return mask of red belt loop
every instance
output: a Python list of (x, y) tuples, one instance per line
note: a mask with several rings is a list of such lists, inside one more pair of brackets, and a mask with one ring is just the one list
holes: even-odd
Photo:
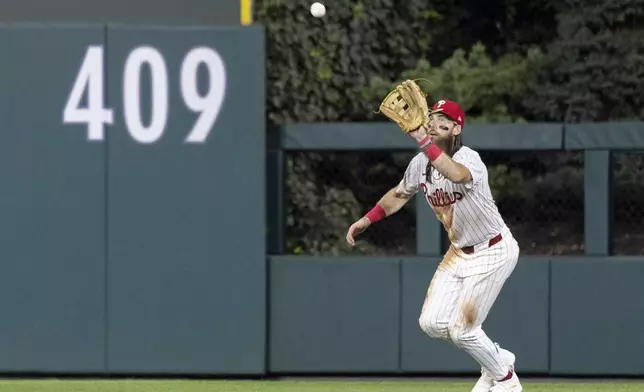
[[(500, 232), (499, 234), (489, 240), (488, 245), (490, 247), (491, 247), (502, 240), (502, 236)], [(474, 253), (474, 246), (468, 246), (460, 249), (466, 254), (470, 254)]]

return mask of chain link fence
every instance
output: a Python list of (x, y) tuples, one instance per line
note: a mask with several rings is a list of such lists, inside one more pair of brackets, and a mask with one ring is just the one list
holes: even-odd
[[(321, 255), (414, 255), (416, 251), (416, 226), (415, 203), (413, 199), (399, 212), (361, 234), (356, 249), (346, 245), (345, 236), (350, 225), (376, 203), (383, 194), (399, 182), (414, 152), (362, 152), (294, 152), (287, 154), (287, 212), (286, 251), (290, 254)], [(522, 254), (541, 255), (567, 255), (583, 253), (583, 152), (480, 152), (488, 168), (490, 184), (499, 209), (520, 244)]]
[(541, 152), (525, 151), (501, 151), (489, 152), (485, 151), (479, 153), (488, 168), (491, 189), (500, 212), (519, 244), (522, 255), (581, 255), (584, 251), (584, 169), (582, 152), (552, 151)]
[(644, 151), (640, 152), (617, 153), (613, 154), (613, 223), (613, 253), (617, 255), (644, 255), (644, 186)]
[(286, 155), (287, 172), (286, 176), (287, 188), (286, 251), (290, 254), (323, 255), (413, 255), (416, 251), (416, 230), (415, 203), (411, 201), (400, 211), (379, 224), (375, 224), (357, 238), (357, 244), (354, 249), (345, 242), (346, 233), (353, 222), (362, 216), (378, 201), (381, 196), (399, 182), (414, 153), (400, 152), (360, 151), (356, 152), (293, 152)]

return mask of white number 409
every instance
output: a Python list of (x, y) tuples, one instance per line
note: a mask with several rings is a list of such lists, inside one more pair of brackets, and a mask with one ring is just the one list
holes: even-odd
[[(124, 118), (127, 129), (133, 139), (140, 143), (148, 144), (156, 142), (163, 134), (167, 124), (169, 105), (168, 73), (164, 59), (159, 51), (149, 46), (142, 46), (131, 51), (125, 63), (123, 78), (123, 100)], [(226, 79), (224, 63), (218, 53), (208, 47), (199, 47), (191, 50), (183, 60), (180, 73), (180, 87), (183, 101), (187, 108), (199, 115), (184, 141), (190, 143), (203, 143), (212, 129), (223, 103), (226, 86)], [(87, 50), (63, 111), (63, 122), (71, 124), (87, 124), (87, 134), (90, 141), (104, 141), (105, 124), (113, 124), (113, 111), (105, 107), (105, 91), (104, 52), (102, 46), (90, 46)], [(151, 78), (151, 119), (147, 125), (142, 121), (140, 97), (141, 89), (140, 83), (141, 71), (144, 65), (149, 66)], [(208, 72), (209, 86), (204, 94), (200, 94), (197, 81), (198, 71), (200, 65), (205, 65)], [(86, 107), (81, 107), (82, 97), (86, 91)]]

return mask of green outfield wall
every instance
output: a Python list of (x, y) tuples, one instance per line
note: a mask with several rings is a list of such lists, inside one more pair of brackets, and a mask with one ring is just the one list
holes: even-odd
[(0, 315), (0, 372), (147, 373), (203, 373), (256, 374), (265, 371), (266, 303), (264, 133), (264, 36), (261, 28), (201, 28), (68, 25), (64, 26), (15, 25), (0, 27), (0, 153), (3, 188), (0, 196), (1, 234)]

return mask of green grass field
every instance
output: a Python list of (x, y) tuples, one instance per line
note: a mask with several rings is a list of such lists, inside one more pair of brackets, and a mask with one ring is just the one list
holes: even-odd
[[(198, 381), (164, 380), (145, 381), (139, 380), (89, 380), (75, 381), (53, 380), (13, 380), (9, 381), (0, 381), (0, 392), (175, 392), (363, 392), (433, 392), (470, 391), (474, 382), (411, 381), (407, 380), (381, 381)], [(526, 392), (589, 392), (597, 391), (604, 392), (627, 392), (644, 391), (644, 382), (627, 382), (623, 383), (601, 382), (583, 382), (553, 383), (524, 381), (523, 385)]]

